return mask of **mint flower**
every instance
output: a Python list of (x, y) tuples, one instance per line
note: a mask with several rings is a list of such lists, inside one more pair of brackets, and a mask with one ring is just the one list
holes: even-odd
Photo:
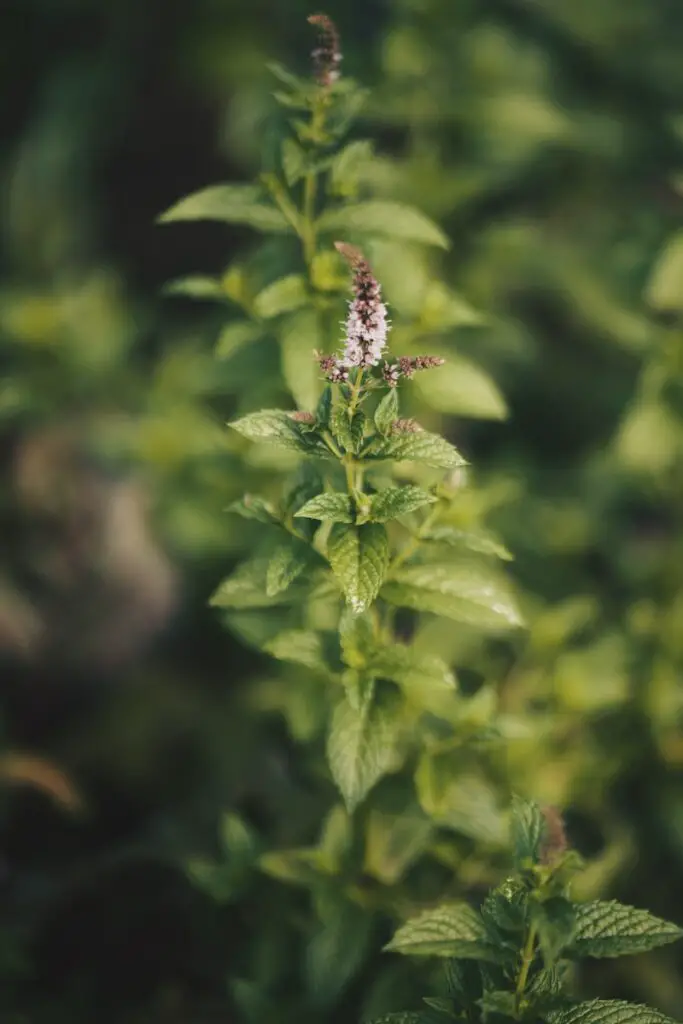
[(341, 361), (347, 368), (355, 367), (368, 368), (378, 364), (386, 345), (389, 324), (386, 314), (386, 306), (381, 300), (381, 288), (360, 250), (343, 242), (336, 242), (335, 247), (348, 262), (354, 273), (353, 289), (354, 297), (349, 306), (349, 311), (345, 324), (346, 333), (345, 346)]
[(308, 17), (308, 22), (318, 28), (319, 34), (319, 45), (312, 53), (316, 79), (321, 86), (328, 87), (340, 78), (339, 66), (342, 59), (339, 34), (335, 25), (326, 14), (315, 14)]

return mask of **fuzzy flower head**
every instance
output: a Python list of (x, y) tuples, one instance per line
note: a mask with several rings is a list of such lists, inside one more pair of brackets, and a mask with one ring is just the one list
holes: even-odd
[(338, 80), (340, 76), (339, 66), (342, 59), (339, 34), (335, 25), (326, 14), (315, 14), (308, 17), (308, 22), (316, 27), (319, 33), (318, 46), (312, 52), (315, 76), (320, 85), (328, 87)]
[(381, 289), (361, 251), (354, 247), (342, 242), (336, 242), (335, 247), (348, 262), (354, 274), (353, 289), (354, 297), (349, 306), (349, 312), (345, 323), (346, 337), (342, 361), (348, 367), (368, 368), (378, 364), (385, 348), (389, 326), (385, 304), (381, 300)]

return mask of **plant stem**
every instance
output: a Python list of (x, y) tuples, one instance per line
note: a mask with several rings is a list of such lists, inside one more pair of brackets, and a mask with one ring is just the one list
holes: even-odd
[(535, 955), (535, 946), (537, 934), (536, 926), (533, 923), (529, 928), (522, 954), (522, 961), (515, 991), (516, 1009), (519, 1011), (521, 1007), (521, 1002), (527, 983), (529, 971)]

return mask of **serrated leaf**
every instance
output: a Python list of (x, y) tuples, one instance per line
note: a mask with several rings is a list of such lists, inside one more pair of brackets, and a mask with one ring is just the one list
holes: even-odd
[(381, 587), (388, 567), (389, 551), (387, 535), (384, 527), (378, 524), (365, 524), (358, 527), (335, 523), (330, 533), (327, 544), (327, 552), (331, 567), (345, 595), (347, 603), (355, 613), (362, 613), (373, 603)]
[(679, 312), (683, 311), (683, 231), (678, 231), (668, 242), (665, 248), (658, 258), (656, 262), (646, 289), (646, 301), (654, 308), (658, 310)]
[(418, 243), (437, 246), (445, 249), (449, 248), (450, 243), (447, 237), (436, 224), (415, 208), (399, 202), (380, 200), (370, 200), (365, 202), (350, 204), (323, 214), (318, 221), (318, 230), (322, 232), (349, 232), (372, 235), (376, 234)]
[(327, 492), (318, 495), (309, 500), (295, 513), (295, 517), (300, 517), (325, 521), (350, 524), (354, 522), (354, 514), (351, 499), (348, 494), (340, 492)]
[(494, 556), (504, 560), (512, 560), (512, 555), (506, 547), (492, 534), (485, 530), (465, 531), (447, 525), (433, 527), (421, 532), (421, 538), (429, 542), (442, 544), (452, 547), (461, 548), (475, 553)]
[(301, 409), (312, 409), (316, 404), (321, 387), (319, 366), (315, 358), (315, 351), (323, 346), (322, 330), (319, 316), (315, 310), (307, 307), (286, 318), (279, 331), (279, 335), (283, 376), (290, 392)]
[(415, 379), (415, 385), (425, 403), (436, 410), (460, 416), (482, 419), (501, 420), (507, 417), (507, 406), (495, 383), (485, 372), (468, 360), (449, 354), (446, 363), (439, 369), (438, 373), (418, 375)]
[(470, 906), (463, 902), (452, 902), (423, 912), (400, 927), (384, 950), (409, 955), (451, 957), (466, 959), (497, 959), (495, 952), (488, 943), (486, 931), (480, 915)]
[(353, 811), (379, 779), (393, 769), (396, 762), (395, 742), (396, 736), (396, 724), (391, 710), (374, 699), (373, 690), (368, 690), (366, 699), (355, 708), (347, 696), (338, 704), (333, 714), (327, 746), (327, 756), (333, 778), (341, 793), (349, 811)]
[(266, 574), (266, 592), (269, 597), (273, 597), (287, 590), (291, 583), (300, 576), (302, 572), (311, 566), (315, 554), (308, 546), (294, 537), (277, 546), (270, 558)]
[(329, 383), (323, 389), (317, 404), (315, 414), (317, 424), (320, 429), (326, 429), (329, 427), (332, 408), (332, 389)]
[(385, 435), (389, 434), (394, 423), (398, 417), (399, 409), (399, 402), (397, 388), (390, 388), (378, 405), (374, 415), (374, 422), (376, 427), (380, 434)]
[(495, 934), (499, 931), (521, 935), (524, 930), (526, 921), (527, 891), (523, 883), (515, 878), (509, 878), (488, 893), (482, 905), (482, 917), (491, 931)]
[(337, 443), (347, 452), (355, 455), (360, 449), (362, 442), (365, 424), (365, 416), (359, 409), (350, 420), (345, 406), (339, 405), (332, 409), (330, 420), (330, 427)]
[(257, 316), (267, 319), (295, 310), (308, 303), (309, 299), (305, 278), (299, 274), (290, 274), (279, 279), (264, 288), (254, 299), (253, 308)]
[(389, 487), (371, 497), (366, 515), (368, 521), (381, 523), (396, 519), (417, 510), (425, 505), (435, 502), (436, 498), (420, 487), (410, 485), (401, 487)]
[(618, 1000), (604, 1000), (597, 999), (581, 1003), (569, 1009), (550, 1013), (547, 1018), (550, 1024), (677, 1024), (673, 1019), (649, 1007)]
[(264, 442), (304, 454), (323, 456), (329, 452), (310, 432), (305, 432), (289, 413), (279, 410), (263, 410), (246, 415), (228, 425), (250, 440)]
[(274, 525), (279, 525), (280, 520), (273, 506), (260, 497), (246, 493), (243, 498), (232, 503), (226, 510), (238, 515), (245, 519), (258, 521), (265, 524)]
[(382, 597), (391, 604), (419, 611), (434, 613), (478, 628), (494, 630), (520, 626), (522, 622), (518, 608), (506, 584), (485, 565), (463, 563), (454, 565), (444, 564), (425, 564), (405, 566), (396, 571), (382, 589)]
[(261, 325), (248, 321), (236, 321), (229, 324), (221, 330), (214, 351), (215, 356), (220, 359), (226, 359), (245, 346), (259, 340), (262, 336), (263, 331)]
[(545, 819), (538, 804), (514, 795), (512, 803), (511, 832), (514, 859), (517, 867), (522, 869), (530, 863), (535, 864), (539, 861), (542, 843), (546, 832), (546, 824)]
[(286, 630), (278, 634), (264, 645), (264, 651), (277, 659), (302, 665), (315, 671), (329, 671), (325, 658), (324, 647), (321, 635), (311, 630)]
[(181, 200), (159, 216), (158, 223), (182, 221), (210, 220), (245, 224), (263, 232), (290, 232), (292, 228), (279, 210), (268, 202), (259, 187), (249, 184), (227, 184), (208, 187), (190, 195)]
[(447, 469), (468, 465), (466, 461), (454, 446), (440, 436), (421, 429), (413, 431), (395, 432), (380, 441), (375, 441), (364, 455), (365, 458), (402, 461), (417, 461), (432, 467)]
[(645, 952), (681, 938), (683, 931), (677, 926), (646, 911), (613, 901), (597, 901), (576, 905), (577, 920), (575, 936), (571, 945), (571, 952), (578, 957), (612, 957)]
[(193, 275), (173, 280), (164, 285), (162, 291), (166, 295), (177, 295), (200, 299), (210, 299), (225, 301), (227, 297), (219, 281), (215, 279), (199, 275)]
[(515, 994), (509, 991), (497, 990), (486, 992), (477, 1002), (481, 1009), (486, 1013), (491, 1013), (517, 1019), (517, 1003)]

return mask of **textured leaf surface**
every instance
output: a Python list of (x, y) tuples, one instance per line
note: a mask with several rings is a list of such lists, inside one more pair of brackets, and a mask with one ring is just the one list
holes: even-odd
[(512, 808), (511, 831), (514, 858), (517, 865), (522, 868), (528, 860), (536, 864), (539, 858), (541, 847), (546, 829), (545, 819), (537, 803), (514, 796)]
[(337, 706), (333, 715), (327, 746), (327, 755), (332, 775), (348, 808), (351, 812), (364, 798), (374, 784), (394, 766), (396, 726), (390, 711), (373, 701), (373, 694), (370, 690), (359, 703), (352, 703), (346, 696)]
[(487, 943), (487, 935), (481, 916), (465, 902), (455, 902), (425, 911), (399, 928), (384, 950), (413, 955), (423, 955), (465, 958), (489, 958), (493, 955)]
[(305, 503), (295, 514), (298, 517), (349, 524), (353, 522), (354, 517), (351, 499), (348, 495), (341, 492), (331, 492), (317, 495)]
[(522, 621), (517, 605), (506, 584), (485, 566), (466, 563), (461, 565), (431, 564), (407, 566), (396, 572), (383, 588), (382, 595), (388, 602), (399, 606), (436, 614), (470, 625), (485, 629), (496, 629), (520, 626)]
[(630, 1003), (623, 1001), (607, 1001), (597, 999), (582, 1003), (569, 1009), (551, 1013), (548, 1017), (549, 1024), (677, 1024), (673, 1019), (647, 1006)]
[(367, 609), (377, 597), (386, 573), (389, 557), (388, 539), (384, 527), (377, 524), (350, 526), (336, 523), (332, 528), (327, 545), (327, 552), (331, 567), (342, 588), (349, 606), (354, 612), (359, 613)]
[(577, 925), (571, 951), (581, 957), (613, 957), (628, 954), (642, 953), (681, 938), (683, 932), (677, 926), (646, 911), (622, 904), (616, 901), (598, 901), (577, 905)]
[(396, 644), (383, 647), (370, 659), (369, 670), (398, 684), (404, 691), (409, 699), (418, 705), (429, 709), (438, 710), (442, 705), (445, 698), (450, 698), (456, 691), (456, 680), (446, 663), (438, 656), (420, 652), (407, 645)]
[(227, 184), (209, 187), (188, 196), (178, 202), (158, 218), (160, 223), (180, 221), (210, 220), (246, 224), (258, 230), (268, 232), (284, 232), (292, 230), (282, 213), (274, 206), (268, 203), (257, 186), (246, 184)]
[(418, 486), (404, 486), (402, 487), (389, 487), (371, 497), (367, 514), (368, 519), (375, 522), (386, 522), (410, 513), (427, 504), (433, 503), (437, 498)]
[(416, 432), (393, 433), (369, 451), (367, 457), (400, 461), (418, 461), (432, 467), (447, 469), (467, 465), (466, 461), (456, 448), (443, 438), (419, 428)]
[(293, 538), (278, 546), (271, 556), (266, 573), (266, 592), (269, 597), (273, 597), (287, 589), (290, 585), (313, 562), (313, 553), (305, 544)]
[(503, 560), (511, 560), (513, 556), (505, 546), (492, 534), (484, 530), (466, 531), (447, 525), (436, 526), (421, 534), (422, 538), (427, 541), (465, 550), (480, 554), (495, 556)]
[(322, 444), (301, 430), (299, 426), (288, 413), (280, 410), (264, 410), (252, 413), (230, 424), (232, 428), (250, 440), (269, 443), (305, 454), (324, 454), (326, 450)]
[(418, 210), (403, 203), (378, 200), (372, 200), (366, 202), (351, 204), (324, 214), (318, 221), (318, 226), (321, 231), (349, 231), (367, 234), (378, 234), (424, 244), (438, 246), (445, 249), (449, 247), (449, 240), (437, 225)]

